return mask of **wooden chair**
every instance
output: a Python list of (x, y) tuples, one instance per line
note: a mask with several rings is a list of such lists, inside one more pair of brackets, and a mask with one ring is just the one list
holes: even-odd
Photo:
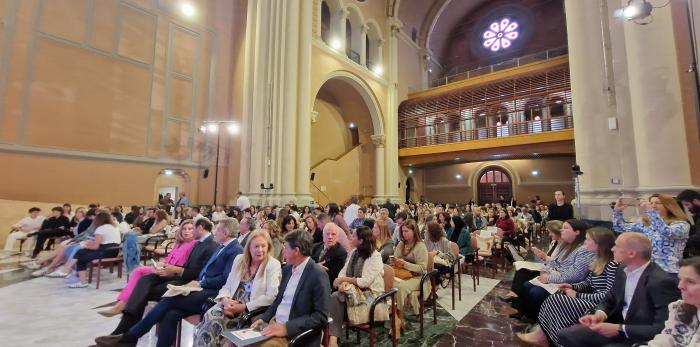
[[(422, 275), (419, 286), (419, 291), (410, 293), (410, 296), (418, 295), (420, 328), (420, 337), (424, 337), (424, 314), (426, 303), (430, 303), (433, 310), (433, 323), (437, 324), (437, 308), (436, 279), (439, 273), (434, 268), (434, 256), (429, 253), (426, 273)], [(424, 289), (426, 281), (430, 281), (430, 292), (427, 298), (425, 296)]]
[(495, 273), (497, 272), (497, 264), (493, 260), (494, 253), (493, 249), (495, 242), (495, 237), (483, 237), (477, 233), (475, 236), (477, 246), (476, 247), (476, 254), (480, 262), (483, 262), (484, 266), (488, 262), (492, 264), (492, 277), (496, 278), (495, 277)]
[[(202, 319), (202, 315), (200, 314), (194, 314), (189, 316), (188, 316), (183, 319), (194, 326), (198, 325), (200, 323)], [(179, 322), (177, 329), (176, 338), (175, 340), (174, 347), (181, 347), (182, 329), (182, 321)]]
[(370, 347), (375, 346), (376, 334), (375, 329), (379, 326), (384, 325), (383, 321), (379, 322), (375, 322), (374, 312), (377, 305), (390, 297), (391, 299), (391, 312), (389, 317), (391, 325), (391, 333), (390, 337), (392, 342), (392, 346), (396, 347), (397, 343), (397, 335), (395, 330), (396, 310), (396, 299), (397, 289), (394, 288), (394, 270), (391, 266), (384, 264), (384, 293), (376, 298), (370, 306), (369, 317), (369, 321), (367, 324), (357, 325), (350, 325), (349, 320), (346, 326), (346, 339), (349, 339), (349, 330), (353, 330), (357, 332), (357, 343), (361, 342), (358, 334), (362, 331), (369, 332), (370, 336)]
[(101, 276), (101, 272), (100, 272), (103, 267), (109, 267), (110, 274), (114, 272), (115, 265), (117, 269), (117, 275), (120, 280), (123, 274), (123, 257), (120, 253), (116, 257), (110, 258), (103, 258), (94, 260), (89, 264), (88, 273), (88, 283), (92, 283), (93, 274), (93, 270), (96, 266), (97, 270), (96, 279), (96, 289), (99, 289)]
[(452, 297), (452, 310), (455, 310), (455, 282), (459, 283), (458, 284), (458, 293), (459, 301), (461, 301), (461, 273), (462, 275), (461, 266), (461, 260), (462, 256), (459, 252), (459, 246), (454, 242), (450, 242), (450, 244), (452, 251), (455, 256), (455, 260), (451, 267), (451, 273), (452, 277), (451, 281)]

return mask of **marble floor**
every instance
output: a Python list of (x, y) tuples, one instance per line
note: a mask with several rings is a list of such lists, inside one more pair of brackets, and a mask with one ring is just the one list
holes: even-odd
[[(88, 346), (96, 336), (108, 333), (117, 325), (118, 317), (104, 318), (95, 313), (98, 309), (114, 302), (117, 291), (125, 284), (124, 279), (118, 280), (115, 274), (103, 274), (103, 281), (98, 291), (92, 286), (85, 289), (68, 289), (63, 283), (62, 279), (32, 278), (31, 271), (19, 266), (20, 257), (14, 256), (0, 260), (0, 305), (3, 309), (0, 318), (0, 334), (3, 338), (0, 345), (4, 347), (19, 347), (39, 345), (66, 346)], [(471, 279), (468, 275), (463, 275), (462, 286), (462, 301), (456, 301), (456, 310), (451, 309), (451, 287), (440, 288), (438, 292), (438, 324), (434, 325), (430, 319), (425, 322), (425, 338), (418, 337), (418, 318), (409, 316), (409, 330), (401, 338), (399, 346), (526, 346), (517, 342), (515, 333), (525, 328), (524, 324), (507, 317), (514, 312), (510, 306), (499, 301), (496, 296), (505, 294), (509, 289), (512, 270), (506, 271), (500, 270), (494, 278), (482, 277), (475, 293), (473, 289)], [(348, 341), (343, 341), (342, 346), (368, 345), (367, 334), (361, 334), (361, 341), (358, 345), (353, 333)], [(153, 332), (139, 341), (139, 347), (154, 346), (155, 338)], [(390, 345), (388, 339), (380, 339), (378, 346)], [(185, 326), (184, 336), (190, 336), (191, 326)], [(482, 271), (482, 275), (491, 276), (491, 272)], [(183, 346), (191, 345), (190, 341), (184, 341)]]

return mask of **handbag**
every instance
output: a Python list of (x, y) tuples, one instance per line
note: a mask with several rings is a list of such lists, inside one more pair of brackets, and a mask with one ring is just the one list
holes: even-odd
[(404, 268), (401, 268), (394, 266), (391, 267), (394, 269), (394, 277), (398, 278), (402, 280), (406, 280), (410, 279), (414, 277), (412, 273), (408, 270)]
[[(353, 325), (361, 325), (369, 322), (369, 315), (370, 307), (375, 298), (371, 290), (363, 290), (357, 286), (347, 282), (343, 282), (339, 288), (339, 291), (344, 294), (345, 298), (347, 315), (349, 322)], [(374, 314), (376, 321), (385, 321), (389, 319), (388, 308), (384, 303), (380, 303), (376, 306)]]

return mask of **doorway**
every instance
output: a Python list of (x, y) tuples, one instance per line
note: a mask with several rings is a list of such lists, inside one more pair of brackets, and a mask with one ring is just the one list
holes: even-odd
[(498, 168), (491, 167), (483, 170), (478, 180), (477, 195), (479, 206), (488, 203), (495, 203), (499, 201), (499, 197), (503, 196), (504, 200), (508, 201), (513, 197), (512, 182), (510, 177), (506, 172), (501, 170)]

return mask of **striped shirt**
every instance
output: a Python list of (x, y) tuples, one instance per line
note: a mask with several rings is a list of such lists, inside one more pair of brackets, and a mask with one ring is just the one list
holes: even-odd
[(577, 292), (577, 298), (597, 303), (603, 300), (606, 294), (613, 286), (618, 265), (615, 261), (611, 260), (606, 265), (602, 273), (598, 275), (590, 271), (588, 275), (584, 281), (578, 283), (572, 284), (572, 289)]
[(548, 264), (544, 271), (549, 273), (549, 283), (575, 283), (584, 280), (588, 274), (590, 265), (595, 258), (595, 255), (587, 250), (583, 244), (566, 256), (564, 252)]

